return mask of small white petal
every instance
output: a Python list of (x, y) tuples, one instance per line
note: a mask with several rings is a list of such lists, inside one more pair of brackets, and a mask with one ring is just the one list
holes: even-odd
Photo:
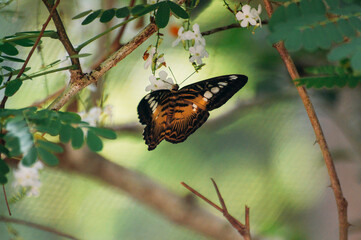
[(249, 14), (251, 9), (250, 5), (246, 5), (248, 4), (244, 5), (242, 8), (242, 12), (246, 15), (248, 15)]

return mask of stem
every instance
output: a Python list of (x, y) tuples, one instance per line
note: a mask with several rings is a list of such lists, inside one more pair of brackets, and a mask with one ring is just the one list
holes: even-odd
[[(339, 240), (348, 240), (348, 230), (349, 224), (347, 218), (347, 202), (343, 195), (341, 187), (334, 164), (325, 138), (322, 129), (315, 111), (311, 101), (305, 88), (300, 86), (295, 85), (301, 98), (304, 105), (312, 126), (316, 135), (316, 139), (319, 145), (330, 177), (331, 185), (336, 200), (338, 212), (339, 228)], [(290, 75), (293, 80), (299, 78), (299, 74), (293, 61), (285, 47), (283, 42), (279, 42), (273, 45), (279, 53)], [(265, 7), (270, 18), (273, 12), (272, 6), (269, 0), (264, 0)]]
[(101, 37), (118, 28), (119, 27), (124, 25), (133, 20), (137, 18), (138, 17), (135, 17), (131, 18), (110, 28), (103, 32), (84, 42), (77, 47), (76, 48), (75, 50), (79, 52), (83, 48), (94, 41)]
[(77, 240), (78, 239), (72, 236), (61, 232), (55, 229), (49, 227), (34, 223), (18, 219), (5, 217), (4, 216), (0, 216), (0, 221), (5, 222), (18, 224), (27, 226), (33, 228), (38, 229), (55, 234), (59, 236), (65, 237), (73, 240)]

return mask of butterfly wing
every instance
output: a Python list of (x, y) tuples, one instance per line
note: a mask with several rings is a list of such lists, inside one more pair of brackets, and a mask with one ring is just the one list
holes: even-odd
[(218, 108), (224, 104), (237, 92), (247, 83), (248, 77), (244, 75), (226, 75), (209, 79), (186, 86), (179, 90), (179, 94), (183, 94), (188, 100), (194, 103), (199, 106), (205, 106), (208, 111)]
[(152, 150), (164, 139), (165, 135), (167, 115), (166, 114), (165, 109), (163, 109), (164, 102), (166, 101), (170, 94), (170, 90), (157, 90), (159, 91), (154, 91), (146, 95), (140, 102), (137, 109), (138, 111), (138, 116), (141, 124), (146, 125), (143, 134), (145, 142), (148, 146), (148, 150)]
[(177, 143), (182, 142), (186, 140), (188, 136), (198, 129), (209, 117), (209, 113), (204, 106), (198, 106), (192, 102), (188, 101), (184, 99), (182, 94), (177, 94), (177, 99), (173, 107), (173, 113), (171, 118), (169, 119), (169, 123), (165, 135), (165, 139), (172, 143)]

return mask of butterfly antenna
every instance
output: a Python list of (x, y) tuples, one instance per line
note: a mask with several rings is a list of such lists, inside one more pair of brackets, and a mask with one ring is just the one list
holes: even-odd
[(198, 71), (194, 71), (193, 73), (189, 75), (186, 79), (185, 79), (179, 84), (181, 85), (195, 73)]
[(168, 67), (176, 83), (177, 85), (177, 81), (174, 74), (173, 73), (173, 72), (170, 67)]

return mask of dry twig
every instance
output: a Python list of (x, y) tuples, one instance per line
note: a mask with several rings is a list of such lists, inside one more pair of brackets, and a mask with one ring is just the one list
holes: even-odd
[(13, 218), (9, 218), (4, 216), (0, 216), (0, 221), (5, 222), (18, 224), (26, 226), (37, 229), (55, 234), (59, 236), (74, 240), (76, 240), (78, 239), (68, 234), (66, 234), (57, 230), (56, 229), (45, 226), (31, 222)]
[(213, 178), (211, 178), (221, 205), (221, 207), (220, 207), (194, 189), (190, 187), (190, 186), (183, 182), (181, 182), (182, 185), (197, 196), (202, 199), (222, 213), (224, 216), (228, 221), (239, 233), (244, 239), (245, 240), (251, 240), (250, 230), (249, 219), (249, 209), (246, 205), (245, 208), (245, 223), (247, 224), (243, 224), (231, 215), (229, 213), (226, 206), (222, 196), (220, 192), (216, 183)]
[[(316, 140), (320, 147), (330, 178), (331, 182), (331, 186), (333, 190), (337, 204), (339, 224), (339, 240), (348, 240), (348, 230), (349, 224), (347, 218), (347, 202), (343, 195), (341, 187), (334, 164), (325, 138), (322, 129), (315, 111), (311, 101), (305, 88), (300, 86), (295, 85), (304, 105), (312, 126), (314, 130), (316, 136)], [(290, 75), (293, 80), (299, 78), (299, 74), (291, 57), (285, 47), (283, 42), (279, 42), (273, 45), (279, 53)], [(264, 0), (265, 7), (270, 18), (273, 12), (273, 8), (269, 0)]]

